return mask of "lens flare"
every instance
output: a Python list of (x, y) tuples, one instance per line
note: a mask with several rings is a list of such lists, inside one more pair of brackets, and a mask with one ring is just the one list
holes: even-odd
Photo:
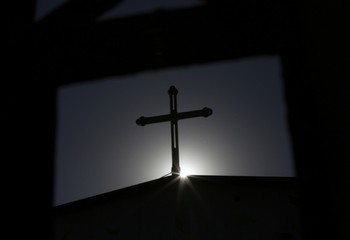
[(188, 174), (187, 173), (186, 171), (182, 170), (180, 172), (180, 177), (182, 178), (186, 178)]

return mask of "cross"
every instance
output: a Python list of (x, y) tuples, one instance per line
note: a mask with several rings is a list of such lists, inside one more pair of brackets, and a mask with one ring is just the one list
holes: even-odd
[(178, 132), (178, 123), (177, 125), (178, 120), (197, 117), (202, 117), (200, 116), (207, 117), (212, 114), (212, 110), (206, 107), (200, 110), (191, 111), (185, 112), (177, 112), (177, 95), (178, 91), (175, 86), (171, 86), (168, 91), (170, 99), (170, 114), (163, 115), (150, 117), (146, 117), (142, 116), (136, 120), (137, 125), (144, 126), (150, 124), (169, 121), (171, 124), (171, 138), (172, 160), (172, 164), (171, 173), (174, 175), (179, 175), (180, 173), (179, 155)]

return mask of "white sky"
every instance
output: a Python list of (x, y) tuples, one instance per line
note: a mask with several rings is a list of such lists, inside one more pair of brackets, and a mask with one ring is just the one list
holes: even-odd
[[(160, 71), (151, 71), (123, 77), (112, 77), (75, 85), (69, 85), (59, 89), (57, 101), (58, 107), (58, 118), (55, 165), (55, 187), (54, 206), (129, 186), (158, 178), (171, 171), (170, 123), (162, 123), (141, 127), (136, 125), (135, 120), (142, 115), (149, 116), (169, 113), (169, 99), (167, 91), (171, 84), (178, 88), (178, 111), (185, 111), (201, 109), (206, 106), (213, 109), (213, 113), (210, 117), (183, 120), (179, 122), (179, 135), (180, 165), (182, 169), (187, 169), (191, 174), (245, 176), (295, 176), (286, 118), (286, 112), (281, 75), (281, 65), (278, 56), (262, 56), (258, 58), (243, 59), (239, 61), (227, 61), (167, 69)], [(161, 9), (192, 7), (204, 4), (199, 0), (127, 0), (100, 16), (99, 20), (150, 12)], [(68, 0), (37, 0), (36, 19), (40, 19)]]
[(286, 113), (281, 76), (281, 67), (279, 58), (274, 55), (237, 61), (228, 61), (148, 72), (122, 77), (112, 77), (96, 81), (63, 87), (58, 92), (58, 124), (55, 192), (55, 205), (57, 205), (129, 186), (158, 178), (170, 172), (171, 166), (170, 123), (153, 124), (142, 127), (136, 125), (135, 120), (141, 116), (151, 116), (169, 113), (169, 99), (167, 91), (172, 84), (178, 88), (178, 111), (188, 111), (211, 107), (214, 114), (207, 118), (186, 119), (179, 122), (179, 136), (180, 164), (181, 168), (188, 169), (191, 174), (210, 175), (253, 176), (295, 176), (286, 119)]

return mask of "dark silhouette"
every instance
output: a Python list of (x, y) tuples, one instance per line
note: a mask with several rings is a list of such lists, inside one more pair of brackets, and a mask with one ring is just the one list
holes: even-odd
[(179, 153), (178, 130), (178, 123), (177, 125), (178, 120), (189, 118), (199, 117), (204, 116), (202, 117), (207, 117), (212, 114), (212, 110), (206, 107), (201, 110), (190, 111), (186, 112), (177, 112), (177, 95), (178, 91), (175, 86), (171, 86), (168, 91), (170, 99), (170, 114), (150, 117), (143, 117), (143, 116), (136, 120), (137, 125), (144, 126), (148, 124), (163, 122), (168, 121), (171, 123), (171, 138), (172, 160), (172, 164), (171, 173), (174, 175), (179, 175), (181, 170), (179, 160)]
[[(348, 80), (348, 43), (345, 39), (347, 19), (349, 9), (336, 1), (324, 2), (285, 0), (211, 1), (205, 6), (176, 10), (163, 11), (100, 22), (95, 18), (121, 1), (115, 0), (93, 1), (73, 0), (66, 3), (58, 10), (38, 22), (34, 21), (35, 0), (28, 0), (10, 10), (8, 31), (5, 35), (8, 42), (8, 55), (5, 59), (8, 66), (4, 68), (5, 128), (3, 138), (5, 142), (3, 168), (11, 174), (11, 185), (5, 189), (3, 206), (10, 209), (5, 221), (9, 225), (3, 228), (23, 237), (33, 236), (49, 240), (49, 223), (53, 189), (53, 177), (56, 116), (56, 89), (67, 84), (101, 78), (106, 76), (127, 74), (148, 70), (184, 65), (237, 59), (264, 54), (277, 54), (281, 57), (288, 117), (298, 182), (304, 239), (349, 239), (348, 218), (350, 214), (348, 194), (349, 184), (349, 124), (346, 120), (348, 113), (348, 92), (345, 87)], [(31, 194), (25, 194), (24, 189), (28, 189)], [(22, 224), (19, 232), (19, 217)], [(7, 175), (4, 183), (9, 183)]]

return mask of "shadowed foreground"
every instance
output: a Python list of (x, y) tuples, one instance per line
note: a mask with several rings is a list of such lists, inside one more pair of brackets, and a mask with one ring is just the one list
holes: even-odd
[(173, 175), (119, 190), (55, 207), (55, 239), (209, 239), (268, 239), (272, 240), (289, 239), (300, 239), (300, 231), (295, 183), (295, 178), (261, 177), (233, 177), (211, 176), (190, 176), (186, 178), (181, 178)]

